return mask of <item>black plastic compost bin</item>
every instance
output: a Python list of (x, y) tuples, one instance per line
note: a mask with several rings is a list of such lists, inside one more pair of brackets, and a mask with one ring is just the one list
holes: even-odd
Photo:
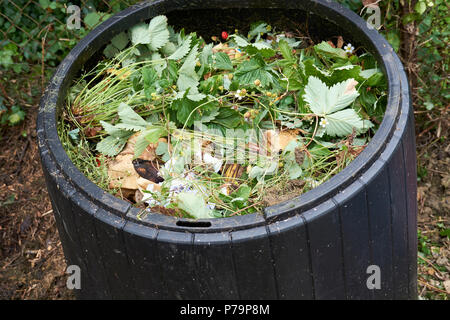
[[(408, 83), (400, 61), (389, 44), (360, 17), (332, 1), (314, 0), (209, 0), (205, 1), (179, 0), (161, 0), (135, 5), (109, 19), (83, 38), (63, 61), (52, 78), (42, 99), (37, 124), (40, 155), (59, 232), (68, 265), (78, 265), (81, 270), (81, 289), (76, 291), (79, 298), (211, 299), (416, 299), (416, 256), (417, 252), (416, 215), (416, 168), (413, 120)], [(92, 65), (98, 60), (104, 47), (112, 37), (138, 23), (161, 14), (167, 15), (171, 25), (191, 31), (197, 31), (207, 39), (223, 30), (246, 30), (250, 21), (263, 20), (275, 25), (294, 21), (308, 25), (311, 36), (322, 40), (341, 34), (357, 47), (363, 47), (375, 55), (389, 82), (388, 108), (380, 128), (365, 150), (344, 170), (325, 183), (301, 196), (266, 209), (260, 213), (229, 218), (194, 221), (151, 213), (141, 220), (137, 218), (139, 210), (103, 191), (81, 174), (68, 158), (57, 135), (57, 122), (64, 105), (68, 88), (83, 66)], [(381, 289), (368, 289), (367, 280), (371, 274), (367, 269), (371, 264), (380, 267)]]

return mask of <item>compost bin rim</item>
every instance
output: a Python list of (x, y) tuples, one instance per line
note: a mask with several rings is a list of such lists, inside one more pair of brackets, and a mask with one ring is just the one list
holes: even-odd
[[(138, 217), (139, 209), (133, 207), (128, 203), (105, 192), (84, 176), (69, 159), (59, 140), (56, 124), (58, 107), (64, 103), (66, 90), (72, 79), (65, 76), (79, 70), (80, 65), (90, 57), (113, 36), (130, 27), (123, 23), (122, 19), (147, 20), (153, 16), (181, 9), (183, 4), (188, 9), (209, 9), (248, 8), (261, 7), (261, 1), (253, 0), (245, 2), (234, 0), (228, 2), (213, 0), (194, 8), (192, 2), (183, 0), (175, 2), (160, 0), (160, 1), (140, 3), (121, 12), (101, 24), (80, 41), (59, 66), (49, 84), (42, 98), (38, 118), (38, 140), (41, 157), (49, 153), (51, 161), (56, 165), (56, 172), (51, 172), (50, 175), (63, 175), (66, 180), (85, 195), (70, 194), (71, 197), (87, 198), (95, 205), (92, 214), (99, 218), (103, 212), (112, 212), (124, 219), (151, 227), (181, 232), (222, 232), (263, 226), (304, 212), (333, 197), (359, 179), (376, 162), (388, 143), (398, 143), (398, 139), (391, 139), (397, 124), (400, 112), (400, 81), (403, 71), (391, 47), (386, 40), (375, 31), (368, 28), (366, 22), (356, 14), (336, 3), (324, 0), (278, 3), (270, 1), (263, 2), (263, 8), (284, 9), (298, 9), (318, 15), (328, 13), (324, 18), (336, 23), (340, 22), (352, 25), (357, 31), (357, 36), (368, 44), (381, 63), (388, 81), (389, 89), (387, 110), (379, 129), (364, 151), (342, 171), (323, 184), (298, 197), (265, 209), (263, 215), (259, 213), (219, 219), (196, 220), (211, 225), (207, 228), (194, 227), (188, 223), (180, 225), (180, 221), (190, 221), (157, 214), (148, 214), (141, 221)], [(178, 7), (169, 7), (173, 3)], [(402, 110), (407, 114), (410, 110)]]

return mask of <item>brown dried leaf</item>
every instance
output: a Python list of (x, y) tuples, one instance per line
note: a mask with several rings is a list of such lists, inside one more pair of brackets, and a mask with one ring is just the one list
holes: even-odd
[(271, 151), (272, 152), (279, 152), (280, 150), (284, 150), (288, 144), (292, 141), (297, 139), (298, 135), (301, 132), (297, 129), (288, 129), (290, 130), (286, 130), (282, 131), (277, 134), (274, 130), (270, 130), (266, 131), (265, 135), (267, 143), (267, 149)]
[(96, 136), (100, 132), (102, 128), (100, 127), (86, 127), (84, 130), (84, 134), (88, 137), (90, 138)]

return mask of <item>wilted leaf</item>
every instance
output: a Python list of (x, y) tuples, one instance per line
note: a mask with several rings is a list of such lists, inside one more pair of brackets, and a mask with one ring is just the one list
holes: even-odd
[(189, 192), (180, 192), (177, 197), (178, 203), (178, 207), (186, 212), (193, 217), (197, 219), (205, 219), (212, 218), (212, 210), (208, 208), (204, 199), (199, 193)]

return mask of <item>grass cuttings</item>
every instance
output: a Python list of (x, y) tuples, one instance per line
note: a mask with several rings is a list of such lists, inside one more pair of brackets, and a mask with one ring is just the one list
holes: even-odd
[(142, 23), (115, 37), (103, 52), (105, 57), (96, 67), (79, 78), (71, 88), (60, 134), (64, 146), (72, 160), (88, 178), (103, 188), (154, 212), (183, 217), (200, 218), (223, 217), (253, 213), (262, 208), (297, 196), (319, 185), (346, 167), (366, 146), (382, 119), (386, 103), (386, 85), (384, 77), (372, 55), (343, 42), (342, 38), (309, 46), (304, 44), (302, 34), (275, 30), (266, 23), (255, 23), (248, 35), (222, 33), (222, 42), (213, 36), (214, 43), (207, 43), (194, 33), (175, 32), (168, 26), (166, 16), (157, 16), (148, 23)]

